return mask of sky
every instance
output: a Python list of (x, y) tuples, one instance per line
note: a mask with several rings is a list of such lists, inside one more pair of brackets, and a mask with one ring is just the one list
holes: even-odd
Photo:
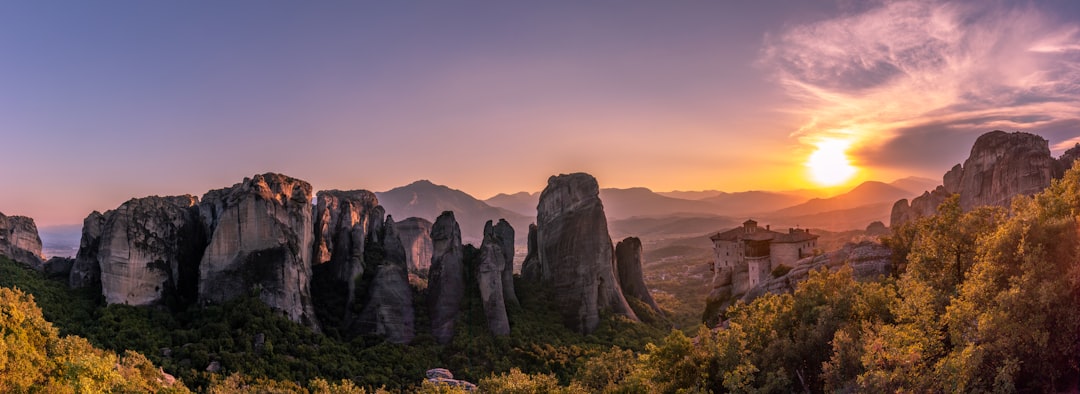
[(473, 1), (315, 2), (271, 1), (10, 1), (0, 4), (0, 213), (31, 216), (42, 226), (78, 223), (91, 211), (112, 209), (134, 196), (201, 194), (258, 173), (279, 172), (311, 182), (316, 189), (386, 190), (424, 178), (485, 198), (500, 192), (540, 191), (551, 174), (585, 171), (597, 177), (602, 187), (648, 187), (654, 190), (782, 190), (819, 187), (808, 164), (816, 151), (840, 152), (852, 175), (843, 184), (917, 176), (935, 179), (966, 157), (977, 135), (996, 129), (1032, 132), (1047, 138), (1054, 155), (1080, 141), (1080, 1), (938, 1), (560, 1), (538, 2)]

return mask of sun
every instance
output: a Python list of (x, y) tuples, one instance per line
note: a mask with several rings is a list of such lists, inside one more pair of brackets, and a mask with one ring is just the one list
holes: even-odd
[(814, 182), (823, 186), (837, 186), (849, 180), (856, 172), (856, 168), (852, 166), (845, 151), (851, 146), (851, 141), (839, 140), (824, 140), (816, 144), (817, 148), (807, 159), (806, 165)]

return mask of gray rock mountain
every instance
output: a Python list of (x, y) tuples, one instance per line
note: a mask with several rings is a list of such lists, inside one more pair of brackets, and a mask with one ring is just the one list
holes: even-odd
[(642, 244), (639, 238), (633, 237), (628, 237), (616, 245), (615, 252), (619, 282), (623, 293), (625, 297), (638, 299), (649, 307), (657, 314), (663, 313), (652, 297), (644, 281), (642, 267), (643, 263), (642, 250)]
[(15, 261), (26, 265), (40, 272), (43, 268), (42, 243), (38, 233), (37, 226), (32, 218), (21, 216), (7, 216), (0, 212), (0, 255), (6, 256)]
[(283, 311), (292, 320), (314, 328), (318, 327), (309, 290), (314, 235), (311, 198), (311, 185), (306, 182), (279, 174), (269, 173), (248, 178), (232, 187), (206, 192), (199, 206), (200, 213), (209, 244), (200, 263), (199, 300), (203, 302), (223, 302), (247, 293), (256, 293), (262, 301), (273, 308)]
[(465, 285), (463, 255), (463, 247), (461, 241), (461, 231), (452, 211), (447, 211), (440, 214), (432, 228), (431, 237), (433, 244), (433, 256), (430, 268), (427, 300), (433, 335), (440, 344), (449, 343), (453, 336), (455, 323), (465, 294)]
[(483, 241), (480, 248), (480, 261), (477, 270), (477, 280), (483, 308), (489, 330), (495, 335), (505, 336), (510, 334), (509, 322), (506, 312), (504, 296), (503, 275), (506, 265), (506, 256), (503, 252), (501, 239), (497, 236), (492, 221), (487, 221), (485, 228)]
[[(513, 263), (514, 254), (515, 232), (511, 224), (502, 218), (492, 227), (493, 236), (493, 240), (497, 242), (503, 256), (502, 278), (501, 278), (503, 289), (503, 299), (507, 306), (518, 306), (519, 302), (514, 288), (513, 273), (514, 264)], [(485, 242), (488, 238), (487, 229), (485, 226)]]
[(627, 303), (615, 274), (615, 264), (612, 245), (596, 179), (584, 172), (550, 177), (547, 186), (541, 193), (537, 214), (537, 245), (540, 276), (541, 281), (552, 286), (554, 302), (563, 314), (563, 323), (572, 330), (587, 334), (593, 332), (599, 324), (600, 311), (607, 309), (635, 320), (636, 316)]
[(432, 228), (432, 223), (426, 219), (414, 217), (411, 217), (395, 223), (394, 226), (399, 238), (403, 245), (406, 253), (406, 264), (410, 272), (426, 278), (430, 267), (433, 250), (432, 241), (430, 237), (430, 233)]
[(100, 287), (101, 281), (101, 269), (98, 258), (102, 231), (105, 223), (105, 216), (95, 210), (84, 219), (79, 248), (69, 276), (69, 286), (73, 288)]

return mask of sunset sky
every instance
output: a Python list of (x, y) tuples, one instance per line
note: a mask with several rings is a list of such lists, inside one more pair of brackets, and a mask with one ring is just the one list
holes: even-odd
[(911, 175), (935, 178), (965, 158), (977, 135), (995, 129), (1034, 132), (1047, 138), (1055, 155), (1080, 140), (1080, 2), (1072, 0), (1002, 2), (864, 1), (597, 1), (519, 2), (489, 1), (287, 2), (261, 1), (2, 1), (0, 9), (0, 213), (33, 216), (41, 226), (80, 222), (91, 211), (112, 209), (131, 197), (201, 193), (230, 185), (252, 174), (275, 171), (306, 180), (318, 188), (385, 190), (424, 178), (485, 198), (500, 192), (539, 191), (552, 173), (584, 171), (596, 176), (603, 187), (645, 186), (655, 190), (778, 190), (819, 187), (807, 162), (821, 148), (816, 163), (847, 159), (855, 169), (844, 185), (870, 179), (888, 181)]

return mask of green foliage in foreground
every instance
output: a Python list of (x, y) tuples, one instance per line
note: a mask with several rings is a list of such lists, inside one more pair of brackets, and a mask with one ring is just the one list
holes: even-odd
[[(23, 288), (34, 294), (46, 317), (55, 321), (61, 332), (80, 335), (99, 347), (118, 352), (135, 350), (196, 391), (223, 390), (228, 387), (256, 392), (318, 392), (326, 381), (345, 382), (369, 389), (418, 390), (427, 368), (448, 367), (458, 378), (476, 382), (504, 374), (534, 374), (552, 377), (557, 384), (568, 384), (588, 358), (613, 348), (643, 350), (648, 343), (660, 339), (667, 330), (615, 316), (606, 316), (595, 333), (585, 337), (564, 328), (545, 288), (518, 282), (522, 308), (510, 308), (511, 336), (497, 338), (487, 333), (477, 289), (469, 289), (453, 342), (440, 346), (430, 337), (423, 291), (414, 300), (417, 313), (417, 337), (411, 345), (394, 345), (375, 337), (360, 337), (348, 341), (315, 333), (265, 306), (253, 295), (222, 304), (199, 307), (173, 314), (163, 309), (100, 304), (100, 298), (86, 292), (68, 290), (64, 283), (54, 281), (0, 256), (0, 286)], [(213, 361), (222, 367), (218, 374), (205, 371)], [(329, 384), (337, 393), (344, 383)]]

